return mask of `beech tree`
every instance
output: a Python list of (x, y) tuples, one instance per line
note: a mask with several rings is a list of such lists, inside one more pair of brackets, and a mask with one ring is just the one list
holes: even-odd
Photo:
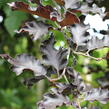
[[(33, 72), (34, 76), (30, 78), (24, 80), (24, 84), (30, 88), (39, 81), (44, 79), (51, 83), (50, 90), (43, 95), (43, 99), (37, 103), (37, 109), (55, 109), (64, 105), (73, 107), (76, 109), (99, 109), (94, 106), (90, 107), (89, 105), (84, 106), (80, 105), (85, 101), (93, 102), (96, 101), (100, 102), (102, 104), (106, 104), (109, 100), (109, 92), (108, 88), (109, 84), (105, 76), (97, 80), (99, 84), (99, 87), (93, 87), (93, 85), (89, 83), (82, 77), (80, 72), (78, 72), (75, 66), (78, 66), (78, 56), (83, 56), (88, 59), (95, 60), (97, 65), (100, 61), (106, 60), (109, 61), (109, 53), (107, 53), (102, 57), (94, 57), (91, 53), (99, 49), (108, 48), (109, 46), (109, 30), (102, 30), (98, 32), (95, 28), (91, 28), (91, 25), (89, 24), (86, 25), (84, 22), (88, 14), (89, 15), (94, 15), (98, 14), (102, 19), (104, 21), (108, 19), (108, 10), (106, 7), (103, 11), (103, 7), (98, 5), (104, 1), (92, 0), (49, 0), (46, 3), (45, 0), (29, 0), (26, 2), (19, 1), (7, 3), (10, 8), (14, 11), (20, 11), (34, 15), (38, 15), (34, 20), (25, 22), (26, 23), (22, 24), (20, 29), (13, 31), (17, 33), (15, 34), (20, 34), (24, 33), (28, 34), (33, 41), (40, 40), (40, 45), (39, 43), (40, 51), (40, 57), (36, 59), (35, 56), (25, 53), (19, 54), (14, 58), (7, 54), (0, 54), (0, 56), (12, 65), (11, 70), (16, 73), (17, 76), (23, 73), (24, 70), (30, 70)], [(57, 31), (62, 35), (57, 35), (61, 39), (60, 43), (55, 36), (55, 31)], [(91, 29), (95, 32), (93, 35), (87, 30)], [(99, 35), (102, 35), (103, 37), (99, 39)], [(91, 73), (91, 68), (89, 68), (89, 69)]]

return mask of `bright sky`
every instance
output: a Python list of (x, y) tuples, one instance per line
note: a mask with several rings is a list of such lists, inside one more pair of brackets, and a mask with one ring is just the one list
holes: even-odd
[(99, 32), (101, 30), (108, 30), (108, 25), (106, 24), (109, 24), (109, 20), (107, 20), (103, 21), (101, 17), (99, 17), (101, 16), (97, 14), (95, 15), (91, 16), (93, 15), (87, 15), (86, 18), (84, 22), (86, 24), (90, 24), (91, 29), (92, 28), (94, 28)]
[[(99, 14), (95, 14), (97, 15), (87, 15), (85, 21), (84, 22), (86, 25), (89, 24), (91, 29), (88, 30), (89, 33), (90, 31), (90, 34), (95, 36), (95, 34), (98, 38), (99, 36), (99, 39), (102, 39), (104, 35), (97, 33), (97, 32), (100, 32), (100, 30), (108, 30), (109, 29), (108, 24), (109, 26), (109, 20), (107, 20), (103, 21)], [(96, 30), (97, 31), (96, 34), (92, 29), (92, 28), (95, 28)]]
[(3, 17), (1, 15), (0, 18), (0, 24), (3, 20)]

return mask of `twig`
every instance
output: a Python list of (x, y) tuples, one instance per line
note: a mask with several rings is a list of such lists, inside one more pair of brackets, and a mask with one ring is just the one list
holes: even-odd
[(69, 82), (65, 74), (64, 75), (63, 74), (64, 78), (69, 85)]
[(86, 53), (79, 52), (73, 51), (73, 53), (77, 55), (81, 55), (89, 58), (97, 61), (100, 61), (106, 59), (104, 57), (100, 58), (98, 58), (91, 56)]
[(45, 76), (50, 82), (54, 82), (60, 80), (65, 74), (66, 69), (65, 67), (61, 75), (57, 78), (53, 78), (53, 79), (45, 75)]
[(81, 109), (81, 106), (79, 100), (77, 98), (77, 102), (79, 109)]
[(68, 49), (68, 53), (67, 58), (69, 60), (71, 50), (70, 46)]

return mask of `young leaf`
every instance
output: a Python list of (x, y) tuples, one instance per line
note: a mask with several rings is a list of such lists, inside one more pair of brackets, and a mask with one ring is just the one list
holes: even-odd
[(37, 23), (33, 21), (31, 22), (26, 22), (24, 26), (25, 27), (23, 27), (16, 33), (24, 32), (28, 32), (30, 36), (31, 35), (33, 36), (31, 37), (33, 40), (37, 40), (39, 38), (43, 35), (47, 33), (48, 33), (48, 25), (44, 24), (43, 22), (39, 22)]
[(44, 55), (43, 56), (43, 63), (47, 65), (49, 65), (53, 67), (58, 71), (62, 69), (66, 66), (67, 62), (67, 59), (65, 58), (67, 55), (67, 50), (65, 49), (59, 48), (61, 49), (57, 50), (54, 48), (54, 45), (55, 41), (53, 36), (52, 35), (49, 39), (43, 42), (43, 45), (41, 45), (41, 50)]
[(38, 109), (56, 109), (56, 107), (61, 106), (64, 104), (67, 104), (65, 105), (69, 104), (69, 100), (67, 96), (65, 96), (60, 93), (59, 94), (56, 88), (52, 88), (51, 91), (52, 92), (44, 95), (44, 99), (38, 103)]
[(97, 89), (99, 88), (92, 88), (94, 89), (89, 90), (91, 91), (85, 92), (85, 96), (84, 100), (93, 101), (97, 100), (98, 101), (104, 104), (106, 104), (109, 99), (109, 90), (103, 89), (99, 89), (101, 88)]
[(17, 55), (16, 58), (13, 58), (6, 54), (0, 54), (1, 57), (5, 59), (11, 64), (13, 65), (12, 68), (13, 71), (16, 72), (16, 75), (20, 75), (23, 71), (23, 70), (28, 69), (32, 71), (33, 71), (34, 75), (37, 76), (45, 75), (46, 74), (46, 70), (44, 68), (41, 64), (40, 61), (35, 59), (34, 57), (27, 54), (25, 54)]

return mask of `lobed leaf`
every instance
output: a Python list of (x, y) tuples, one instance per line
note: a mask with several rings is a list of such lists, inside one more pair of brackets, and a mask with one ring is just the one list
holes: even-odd
[(33, 78), (24, 79), (23, 84), (24, 82), (24, 86), (25, 85), (29, 88), (31, 88), (33, 85), (34, 84), (38, 82), (43, 79), (45, 79), (45, 76), (41, 75), (42, 76), (31, 77)]
[(76, 91), (77, 87), (77, 86), (71, 83), (56, 83), (55, 85), (58, 90), (58, 92), (64, 94), (64, 95), (68, 95), (73, 94), (75, 96), (77, 96), (79, 93), (77, 89)]
[(88, 88), (86, 84), (84, 82), (82, 78), (79, 73), (74, 70), (70, 67), (68, 67), (67, 70), (67, 75), (71, 77), (70, 78), (72, 82), (71, 83), (76, 86), (77, 86), (78, 91), (80, 91), (80, 92), (88, 90)]
[(48, 32), (48, 27), (50, 27), (42, 22), (39, 22), (37, 23), (33, 21), (31, 22), (26, 22), (24, 26), (18, 31), (17, 32), (17, 33), (24, 32), (28, 32), (30, 36), (31, 35), (33, 36), (31, 38), (34, 40), (36, 40), (45, 34), (49, 33)]
[(100, 8), (95, 4), (94, 4), (91, 6), (90, 7), (87, 3), (83, 3), (79, 9), (81, 10), (82, 14), (87, 15), (88, 13), (99, 14), (103, 19), (106, 15), (106, 14), (104, 10), (102, 9), (104, 8)]
[(109, 99), (109, 90), (106, 89), (94, 88), (89, 91), (85, 93), (85, 95), (84, 100), (93, 101), (97, 100), (98, 101), (101, 103), (106, 104)]
[(56, 88), (52, 88), (51, 91), (52, 92), (44, 95), (44, 99), (42, 101), (38, 102), (38, 109), (56, 109), (56, 107), (61, 106), (64, 104), (67, 104), (65, 105), (69, 104), (69, 100), (67, 96), (65, 96), (60, 93), (59, 94)]
[(72, 38), (73, 42), (77, 44), (77, 50), (79, 46), (85, 46), (86, 44), (87, 39), (88, 41), (89, 34), (86, 38), (86, 33), (89, 28), (89, 25), (85, 26), (87, 25), (79, 24), (77, 24), (73, 26), (69, 29), (71, 29), (71, 33), (73, 37)]
[(89, 25), (85, 25), (87, 26), (80, 24), (76, 24), (76, 25), (71, 27), (70, 30), (71, 28), (71, 33), (73, 37), (72, 37), (71, 41), (77, 45), (76, 48), (77, 51), (89, 51), (102, 48), (107, 47), (109, 47), (109, 37), (107, 32), (106, 36), (105, 34), (102, 39), (100, 39), (96, 36), (96, 32), (94, 36), (93, 34), (93, 36), (88, 33), (87, 30), (89, 29)]
[(88, 51), (96, 49), (104, 48), (105, 47), (109, 47), (109, 36), (107, 35), (106, 35), (101, 39), (97, 38), (99, 37), (93, 36), (92, 37), (86, 44), (86, 48), (87, 46)]
[(57, 50), (54, 48), (54, 45), (55, 41), (53, 35), (51, 35), (51, 36), (48, 40), (44, 41), (42, 45), (41, 46), (41, 50), (43, 54), (43, 63), (47, 65), (49, 65), (53, 67), (58, 71), (62, 69), (66, 66), (67, 62), (67, 59), (65, 58), (67, 55), (67, 50), (65, 49), (59, 48), (61, 49)]
[(1, 57), (5, 59), (11, 64), (13, 65), (12, 68), (13, 71), (16, 72), (16, 75), (20, 75), (23, 71), (23, 70), (28, 69), (32, 71), (33, 71), (34, 75), (37, 76), (45, 75), (46, 73), (46, 72), (45, 68), (41, 65), (40, 61), (35, 59), (34, 57), (27, 54), (25, 54), (17, 55), (16, 58), (13, 58), (6, 54), (0, 54)]
[(80, 6), (80, 0), (64, 0), (65, 4), (65, 8), (67, 9), (71, 8), (72, 9), (78, 9)]

